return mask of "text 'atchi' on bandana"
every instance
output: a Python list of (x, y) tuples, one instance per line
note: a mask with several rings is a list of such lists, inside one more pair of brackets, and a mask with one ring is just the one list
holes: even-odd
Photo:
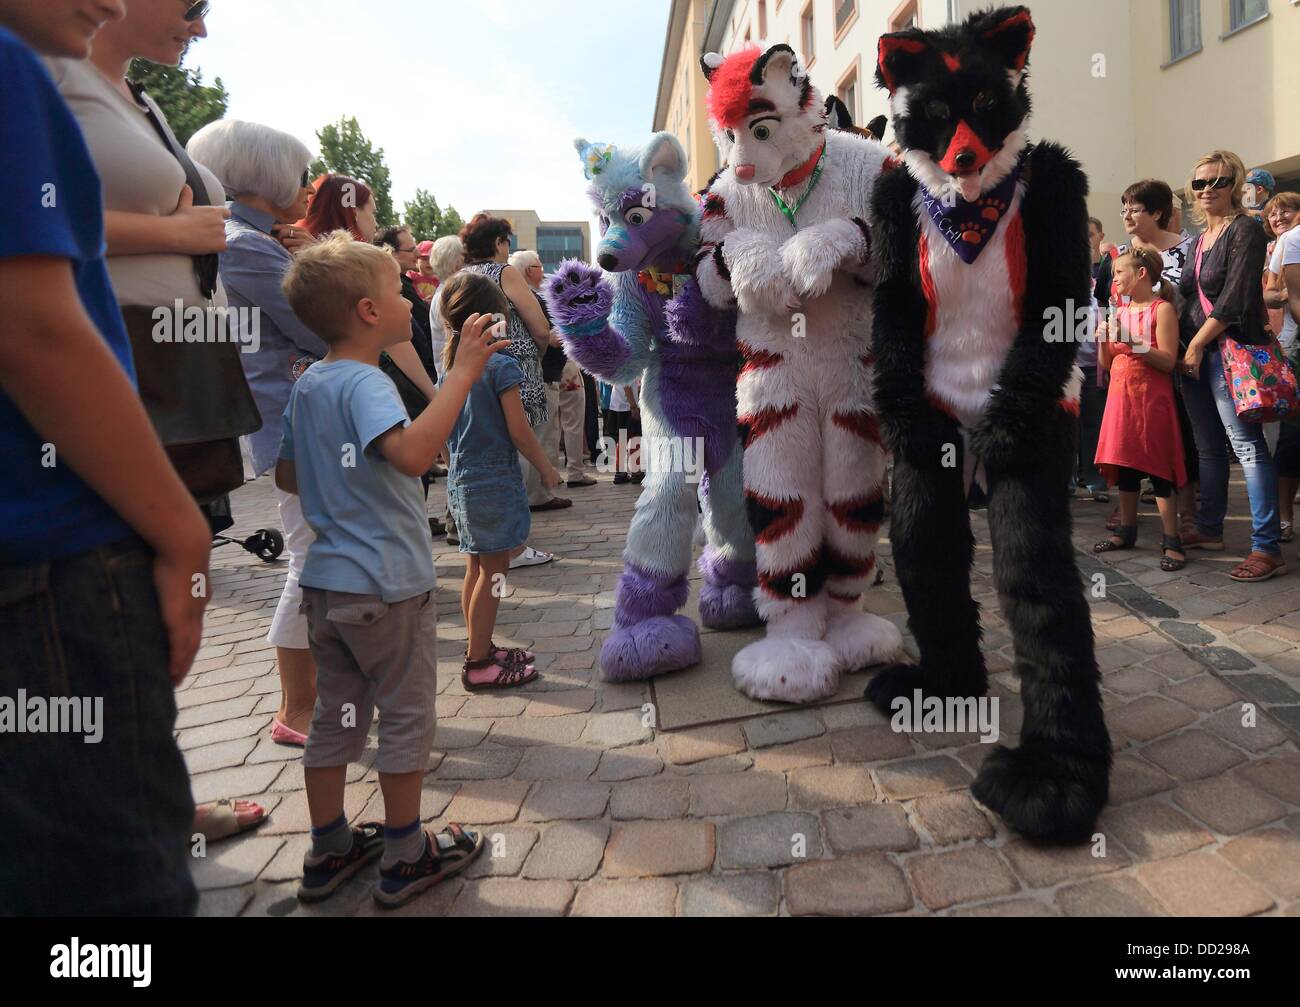
[(973, 202), (968, 202), (958, 197), (953, 205), (923, 189), (922, 202), (945, 239), (965, 263), (972, 263), (993, 236), (1000, 220), (1009, 208), (1020, 173), (1018, 166), (1002, 182)]

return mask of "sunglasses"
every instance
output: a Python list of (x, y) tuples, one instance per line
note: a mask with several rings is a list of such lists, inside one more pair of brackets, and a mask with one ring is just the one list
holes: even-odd
[(1194, 179), (1191, 183), (1192, 191), (1199, 192), (1207, 188), (1218, 190), (1224, 189), (1230, 187), (1233, 183), (1232, 177), (1219, 177), (1214, 179)]
[(199, 0), (199, 2), (192, 4), (186, 11), (184, 15), (184, 21), (191, 22), (199, 20), (208, 14), (211, 5), (209, 0)]
[(305, 169), (302, 174), (300, 181), (300, 188), (306, 188), (310, 186), (311, 182), (309, 173), (309, 169)]

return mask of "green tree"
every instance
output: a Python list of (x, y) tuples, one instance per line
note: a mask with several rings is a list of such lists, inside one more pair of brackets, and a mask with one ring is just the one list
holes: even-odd
[(365, 182), (372, 191), (375, 201), (376, 221), (381, 228), (396, 223), (391, 194), (390, 172), (385, 162), (383, 149), (375, 147), (362, 131), (355, 117), (343, 117), (336, 123), (327, 125), (316, 133), (321, 155), (311, 163), (311, 172), (315, 177), (326, 172), (347, 175)]
[(442, 210), (434, 196), (423, 188), (417, 188), (414, 199), (404, 202), (403, 215), (403, 222), (410, 230), (416, 241), (433, 240), (446, 235), (458, 233), (463, 226), (463, 222), (457, 211), (452, 207)]
[(211, 85), (204, 84), (201, 70), (184, 68), (183, 57), (181, 65), (176, 67), (161, 65), (138, 59), (131, 61), (128, 74), (130, 80), (143, 86), (162, 110), (179, 142), (183, 145), (203, 126), (224, 116), (228, 106), (228, 94), (220, 78), (216, 77)]

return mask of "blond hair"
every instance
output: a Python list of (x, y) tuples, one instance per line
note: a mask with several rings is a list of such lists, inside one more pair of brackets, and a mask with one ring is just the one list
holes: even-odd
[(1140, 268), (1147, 270), (1147, 276), (1157, 296), (1165, 300), (1177, 308), (1176, 294), (1172, 285), (1162, 278), (1164, 264), (1161, 254), (1152, 248), (1130, 245), (1128, 249), (1116, 258), (1120, 261), (1129, 260), (1135, 269)]
[(379, 297), (383, 280), (399, 270), (396, 260), (390, 253), (366, 242), (357, 241), (347, 230), (338, 229), (323, 236), (297, 253), (282, 282), (282, 290), (298, 318), (328, 345), (346, 337), (355, 306), (362, 299)]
[(1214, 150), (1199, 158), (1193, 167), (1184, 190), (1184, 196), (1194, 220), (1201, 228), (1206, 225), (1207, 219), (1197, 200), (1191, 184), (1200, 168), (1207, 165), (1218, 165), (1231, 171), (1232, 183), (1230, 188), (1231, 200), (1231, 209), (1226, 215), (1229, 220), (1245, 212), (1242, 189), (1246, 175), (1244, 164), (1238, 155), (1229, 150)]

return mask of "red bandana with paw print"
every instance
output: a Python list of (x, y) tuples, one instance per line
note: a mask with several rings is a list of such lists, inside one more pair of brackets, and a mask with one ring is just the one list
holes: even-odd
[(957, 197), (955, 205), (951, 205), (923, 189), (922, 202), (943, 236), (962, 260), (968, 264), (974, 262), (993, 235), (1000, 220), (1009, 207), (1020, 173), (1018, 166), (1003, 181), (971, 203)]

